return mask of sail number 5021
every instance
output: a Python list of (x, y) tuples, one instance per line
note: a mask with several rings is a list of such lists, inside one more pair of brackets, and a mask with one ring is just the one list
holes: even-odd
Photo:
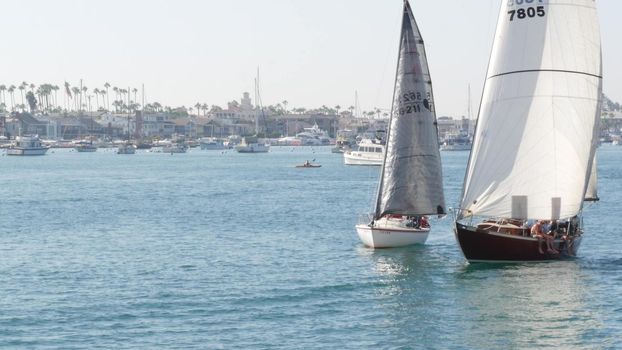
[(528, 17), (533, 18), (537, 16), (540, 17), (544, 17), (546, 14), (544, 6), (540, 6), (533, 8), (535, 7), (522, 8), (515, 10), (507, 11), (510, 16), (510, 21), (512, 21), (516, 18), (520, 19), (524, 19)]

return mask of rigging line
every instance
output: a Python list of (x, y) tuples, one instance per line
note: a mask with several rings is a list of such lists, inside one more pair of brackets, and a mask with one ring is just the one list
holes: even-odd
[(502, 76), (521, 73), (538, 72), (548, 72), (563, 73), (567, 73), (585, 75), (602, 79), (602, 76), (585, 72), (575, 71), (564, 70), (548, 69), (535, 69), (531, 70), (520, 70), (501, 73), (488, 77), (487, 80), (490, 79), (497, 77)]

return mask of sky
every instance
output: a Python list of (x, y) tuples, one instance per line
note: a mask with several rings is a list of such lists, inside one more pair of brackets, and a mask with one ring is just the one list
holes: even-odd
[[(172, 106), (192, 106), (198, 102), (223, 106), (229, 101), (240, 98), (244, 90), (253, 93), (258, 68), (261, 94), (264, 105), (288, 101), (288, 109), (299, 107), (340, 106), (344, 109), (354, 104), (356, 90), (361, 110), (390, 109), (397, 54), (403, 0), (99, 0), (0, 0), (2, 26), (0, 37), (0, 84), (44, 83), (80, 85), (80, 78), (89, 89), (102, 88), (105, 82), (121, 88), (145, 86), (146, 101)], [(439, 115), (459, 116), (467, 114), (470, 85), (472, 110), (477, 111), (501, 0), (410, 0), (425, 42)], [(617, 39), (622, 32), (622, 1), (618, 0), (598, 0), (603, 45), (604, 91), (613, 100), (622, 102), (622, 42)]]

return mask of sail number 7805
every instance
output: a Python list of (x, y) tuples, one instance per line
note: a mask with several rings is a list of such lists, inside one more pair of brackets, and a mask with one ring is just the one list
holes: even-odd
[(507, 11), (510, 16), (510, 21), (512, 21), (516, 18), (520, 19), (524, 19), (528, 17), (533, 18), (537, 16), (540, 17), (544, 17), (546, 14), (544, 6), (540, 6), (533, 8), (535, 7), (522, 8), (515, 10)]

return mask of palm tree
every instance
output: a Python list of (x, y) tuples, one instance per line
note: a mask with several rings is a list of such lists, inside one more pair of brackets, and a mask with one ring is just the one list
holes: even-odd
[[(88, 89), (88, 87), (84, 86), (83, 86), (80, 93), (80, 101), (81, 105), (80, 108), (81, 110), (83, 106), (82, 104), (82, 100), (83, 94), (86, 97)], [(86, 107), (87, 102), (85, 98), (84, 103), (84, 107)]]
[(2, 84), (4, 85), (0, 85), (0, 93), (2, 98), (1, 99), (2, 102), (5, 103), (6, 103), (5, 96), (5, 92), (7, 88), (6, 85)]
[(97, 110), (99, 110), (99, 98), (100, 90), (97, 88), (96, 88), (93, 90), (93, 94), (94, 92), (96, 98), (96, 102)]
[(104, 105), (108, 106), (108, 95), (107, 91), (101, 90), (100, 89), (100, 93), (102, 96), (102, 109), (108, 111), (109, 109), (108, 107), (104, 107)]
[(197, 116), (200, 116), (201, 107), (202, 107), (201, 103), (197, 102), (194, 106), (196, 108), (197, 112)]
[(287, 114), (288, 112), (287, 108), (288, 104), (288, 102), (289, 101), (285, 100), (281, 102), (283, 103), (282, 104), (284, 109), (284, 113)]
[[(80, 88), (76, 87), (72, 87), (74, 88), (71, 88), (71, 92), (72, 92), (74, 96), (78, 96), (81, 92)], [(78, 98), (74, 99), (74, 106), (76, 109), (76, 111), (79, 111), (79, 107), (78, 106), (80, 102)]]
[(54, 104), (52, 104), (58, 107), (58, 104), (57, 93), (60, 88), (58, 87), (60, 86), (54, 85), (52, 88), (54, 92)]
[(14, 104), (15, 106), (14, 97), (14, 92), (16, 88), (16, 86), (15, 85), (11, 85), (7, 90), (11, 96), (11, 111), (14, 111)]
[(341, 108), (341, 106), (339, 105), (337, 105), (333, 108), (336, 110), (336, 113), (339, 117), (339, 112)]
[[(64, 83), (65, 91), (65, 96), (70, 99), (74, 98), (72, 96), (72, 91), (69, 83), (67, 82)], [(67, 100), (65, 102), (65, 109), (68, 110), (69, 110), (69, 104)]]
[(33, 92), (34, 94), (34, 90), (36, 86), (34, 85), (36, 84), (31, 83), (29, 86), (29, 87), (32, 93)]
[(111, 85), (107, 82), (104, 85), (104, 86), (106, 90), (106, 102), (107, 108), (109, 111), (110, 107), (109, 100), (108, 96), (109, 96), (108, 90)]
[(21, 96), (22, 105), (24, 105), (24, 89), (26, 88), (27, 84), (28, 83), (24, 82), (17, 88), (20, 90)]
[(137, 94), (138, 90), (137, 88), (133, 88), (132, 91), (134, 94), (134, 102), (137, 102)]
[[(115, 94), (115, 101), (119, 100), (119, 88), (117, 87), (113, 87), (113, 91)], [(117, 108), (118, 106), (118, 104), (115, 104), (113, 101), (113, 106), (115, 106), (115, 112), (118, 112)]]

